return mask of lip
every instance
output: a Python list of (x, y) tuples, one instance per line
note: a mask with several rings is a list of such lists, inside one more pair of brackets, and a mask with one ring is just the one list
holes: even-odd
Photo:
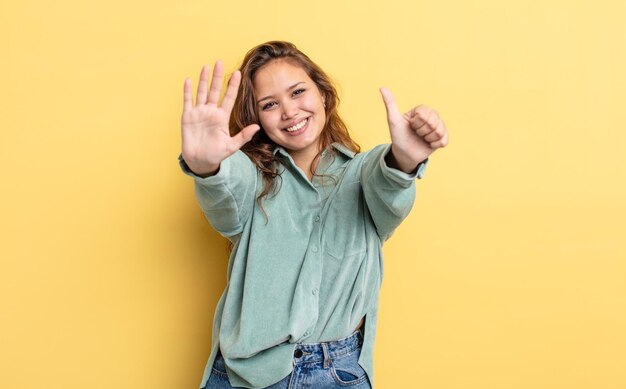
[(306, 117), (308, 118), (304, 118), (304, 119), (294, 123), (287, 127), (290, 127), (299, 123), (303, 121), (304, 120), (306, 120), (306, 123), (303, 127), (296, 131), (292, 132), (290, 132), (285, 129), (282, 130), (287, 134), (291, 136), (296, 136), (301, 134), (306, 131), (310, 122), (310, 117)]

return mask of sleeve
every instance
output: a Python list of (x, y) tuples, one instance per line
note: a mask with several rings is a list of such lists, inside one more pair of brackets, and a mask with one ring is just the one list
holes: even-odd
[(414, 173), (408, 174), (400, 170), (390, 167), (386, 164), (385, 157), (390, 151), (391, 145), (387, 144), (378, 146), (368, 152), (364, 159), (361, 171), (361, 183), (366, 205), (373, 219), (378, 234), (382, 241), (386, 241), (409, 213), (413, 205), (415, 197), (415, 186), (414, 182), (416, 178), (421, 179), (428, 163), (428, 158), (420, 164)]
[(180, 166), (184, 173), (194, 178), (195, 189), (195, 195), (204, 214), (211, 225), (223, 236), (230, 238), (242, 232), (244, 224), (251, 215), (254, 205), (258, 177), (255, 165), (243, 152), (238, 151), (222, 161), (218, 172), (213, 176), (202, 178), (192, 172), (180, 154), (178, 159)]

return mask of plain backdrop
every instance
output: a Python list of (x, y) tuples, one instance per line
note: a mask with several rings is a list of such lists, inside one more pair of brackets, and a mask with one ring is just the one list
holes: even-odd
[(291, 40), (338, 81), (342, 115), (364, 149), (390, 141), (379, 86), (392, 90), (403, 112), (422, 102), (438, 110), (449, 128), (450, 146), (433, 154), (424, 179), (417, 182), (417, 199), (411, 214), (385, 247), (385, 268), (375, 355), (376, 388), (464, 389), (619, 389), (626, 387), (626, 173), (624, 109), (626, 89), (626, 3), (620, 0), (333, 1), (76, 1), (1, 1), (0, 19), (0, 388), (44, 388), (197, 388), (209, 353), (213, 312), (226, 280), (227, 244), (207, 223), (195, 201), (192, 182), (178, 167), (183, 80), (191, 76), (195, 90), (202, 65), (222, 58), (229, 73), (236, 69), (248, 48), (271, 39)]

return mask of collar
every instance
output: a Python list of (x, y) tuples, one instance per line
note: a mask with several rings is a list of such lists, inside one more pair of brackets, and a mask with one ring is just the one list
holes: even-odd
[[(333, 148), (341, 153), (347, 157), (351, 159), (355, 157), (356, 153), (339, 143), (335, 142), (329, 146)], [(286, 157), (290, 157), (289, 153), (281, 146), (277, 146), (273, 151), (274, 156), (278, 153)], [(328, 148), (322, 152), (321, 156), (323, 157), (328, 153)]]

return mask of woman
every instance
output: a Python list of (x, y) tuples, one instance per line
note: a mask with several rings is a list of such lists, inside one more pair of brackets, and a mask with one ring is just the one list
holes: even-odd
[(215, 312), (211, 353), (200, 388), (289, 388), (307, 384), (317, 388), (352, 387), (356, 389), (373, 387), (373, 350), (377, 318), (378, 294), (383, 274), (382, 245), (411, 210), (415, 194), (414, 178), (421, 178), (429, 156), (448, 143), (447, 129), (434, 110), (421, 105), (404, 114), (400, 114), (390, 91), (382, 89), (392, 143), (361, 153), (337, 112), (339, 98), (329, 76), (291, 43), (275, 41), (257, 46), (248, 52), (240, 69), (231, 76), (222, 104), (218, 105), (224, 70), (221, 62), (215, 63), (210, 87), (207, 91), (210, 67), (202, 67), (195, 105), (193, 105), (191, 80), (185, 79), (182, 121), (182, 150), (179, 161), (184, 172), (194, 178), (196, 198), (211, 225), (234, 244), (228, 267), (227, 284)]

